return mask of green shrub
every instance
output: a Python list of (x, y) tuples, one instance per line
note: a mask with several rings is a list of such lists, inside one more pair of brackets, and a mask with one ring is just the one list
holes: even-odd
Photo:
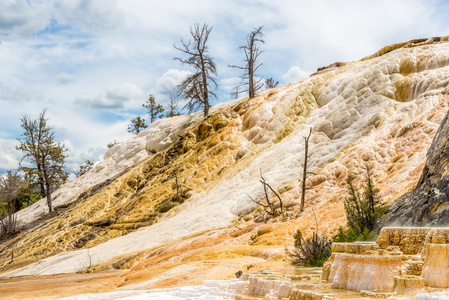
[(325, 261), (330, 257), (331, 253), (331, 248), (332, 242), (326, 238), (325, 233), (319, 234), (314, 231), (312, 237), (305, 240), (303, 239), (301, 231), (297, 230), (296, 234), (294, 236), (294, 249), (291, 251), (287, 249), (287, 253), (293, 258), (292, 264), (301, 265), (307, 267), (322, 267)]
[(348, 191), (348, 195), (344, 200), (344, 204), (348, 227), (345, 231), (341, 226), (338, 233), (334, 238), (334, 241), (339, 242), (351, 242), (357, 240), (365, 241), (375, 239), (374, 229), (378, 222), (388, 211), (388, 206), (381, 204), (381, 201), (378, 195), (379, 190), (374, 186), (370, 170), (367, 166), (366, 171), (366, 181), (362, 196), (349, 179), (347, 182), (349, 186)]
[(348, 227), (346, 230), (342, 227), (338, 227), (338, 232), (336, 236), (334, 236), (333, 241), (336, 242), (344, 242), (365, 241), (372, 241), (376, 240), (377, 236), (374, 232), (370, 231), (366, 228), (363, 231), (358, 228), (353, 229), (353, 228)]

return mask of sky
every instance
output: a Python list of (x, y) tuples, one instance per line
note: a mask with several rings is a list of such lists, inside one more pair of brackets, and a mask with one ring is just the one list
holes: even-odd
[[(176, 97), (178, 84), (193, 70), (172, 58), (184, 56), (173, 45), (180, 45), (180, 39), (190, 40), (189, 28), (196, 23), (212, 26), (208, 43), (209, 54), (217, 64), (218, 97), (211, 104), (233, 100), (230, 94), (240, 82), (241, 71), (227, 65), (243, 65), (243, 53), (239, 46), (246, 44), (246, 37), (255, 27), (263, 26), (264, 51), (258, 59), (262, 64), (257, 75), (264, 79), (273, 78), (283, 85), (306, 78), (318, 68), (339, 61), (357, 60), (375, 52), (384, 46), (417, 38), (449, 35), (449, 1), (415, 0), (270, 0), (165, 0), (0, 0), (0, 174), (18, 167), (23, 154), (15, 149), (22, 132), (20, 119), (25, 115), (35, 119), (44, 107), (50, 124), (54, 129), (57, 139), (66, 145), (68, 169), (75, 172), (86, 158), (95, 162), (101, 160), (109, 142), (129, 140), (133, 135), (127, 132), (127, 127), (133, 117), (140, 116), (148, 120), (148, 116), (142, 105), (152, 93), (159, 104), (168, 105), (170, 96)], [(181, 108), (186, 101), (180, 98), (179, 103)]]

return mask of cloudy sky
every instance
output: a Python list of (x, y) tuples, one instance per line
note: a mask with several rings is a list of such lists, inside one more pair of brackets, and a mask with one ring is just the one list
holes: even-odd
[(189, 27), (197, 23), (213, 26), (209, 42), (209, 50), (217, 65), (219, 86), (215, 103), (231, 100), (230, 92), (239, 81), (239, 71), (226, 66), (241, 64), (243, 53), (237, 48), (245, 42), (246, 35), (256, 26), (263, 26), (265, 52), (259, 57), (263, 65), (258, 71), (262, 78), (274, 78), (284, 84), (302, 79), (320, 67), (336, 61), (357, 60), (376, 51), (383, 46), (416, 38), (449, 35), (449, 1), (409, 0), (348, 1), (322, 0), (192, 0), (0, 0), (0, 172), (17, 167), (22, 154), (14, 149), (21, 134), (20, 119), (24, 114), (35, 118), (44, 107), (59, 140), (68, 148), (68, 160), (72, 169), (77, 169), (84, 159), (99, 160), (105, 152), (107, 143), (114, 140), (123, 141), (133, 136), (127, 132), (128, 121), (138, 115), (146, 117), (141, 105), (153, 93), (159, 103), (166, 104), (170, 96), (176, 95), (176, 86), (191, 69), (172, 59), (180, 54), (172, 45), (189, 38)]

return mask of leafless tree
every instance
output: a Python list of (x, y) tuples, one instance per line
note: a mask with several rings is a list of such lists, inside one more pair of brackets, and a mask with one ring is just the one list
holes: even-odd
[(239, 88), (239, 86), (236, 86), (235, 89), (235, 91), (231, 93), (230, 94), (232, 98), (233, 96), (233, 99), (238, 99), (239, 97), (239, 91), (240, 93)]
[[(258, 181), (263, 185), (265, 200), (263, 201), (258, 201), (254, 200), (251, 196), (247, 195), (253, 202), (257, 204), (262, 206), (265, 212), (266, 213), (273, 218), (279, 216), (279, 215), (284, 216), (285, 211), (284, 213), (283, 201), (278, 192), (275, 191), (262, 175), (262, 172), (260, 172), (260, 177), (262, 178)], [(271, 200), (270, 201), (269, 191), (271, 191), (279, 201), (279, 209), (276, 209), (275, 202)]]
[(266, 89), (269, 89), (277, 87), (279, 83), (279, 81), (276, 81), (272, 78), (268, 78), (270, 79), (267, 79), (265, 83)]
[(13, 234), (17, 231), (18, 227), (18, 223), (15, 214), (14, 216), (13, 202), (18, 196), (21, 191), (26, 187), (26, 183), (18, 174), (16, 170), (15, 172), (8, 170), (6, 175), (0, 178), (0, 202), (6, 203), (7, 211), (0, 216), (0, 232), (2, 235)]
[(170, 102), (166, 107), (167, 112), (168, 110), (167, 117), (179, 116), (180, 114), (177, 109), (178, 105), (178, 100), (173, 97), (170, 97)]
[(189, 189), (188, 188), (188, 187), (180, 183), (178, 177), (178, 171), (180, 168), (180, 166), (178, 166), (178, 167), (174, 169), (175, 183), (172, 187), (172, 189), (176, 189), (176, 200), (180, 200), (183, 194), (183, 188)]
[(309, 140), (312, 132), (312, 128), (311, 127), (309, 133), (307, 137), (304, 137), (305, 143), (304, 163), (303, 168), (303, 173), (301, 185), (301, 196), (300, 211), (301, 213), (304, 209), (305, 197), (306, 185), (307, 175), (310, 174), (315, 174), (312, 172), (307, 171), (308, 157), (308, 150)]
[(244, 58), (245, 66), (242, 67), (233, 65), (229, 67), (240, 69), (244, 71), (242, 78), (246, 80), (244, 85), (248, 84), (248, 90), (244, 90), (248, 93), (250, 99), (254, 97), (257, 91), (261, 89), (264, 86), (262, 78), (256, 79), (256, 72), (263, 63), (257, 64), (256, 61), (260, 54), (264, 52), (257, 44), (260, 43), (264, 43), (262, 30), (262, 26), (257, 27), (247, 37), (247, 44), (239, 47), (239, 48), (244, 50), (245, 56), (245, 60)]
[(187, 55), (187, 59), (176, 57), (175, 60), (179, 60), (182, 64), (186, 64), (192, 66), (195, 70), (193, 74), (189, 75), (178, 87), (178, 93), (188, 100), (188, 102), (185, 107), (190, 112), (202, 107), (204, 112), (204, 116), (208, 116), (210, 105), (210, 101), (212, 97), (216, 97), (216, 94), (211, 91), (211, 85), (217, 87), (217, 83), (215, 79), (212, 75), (217, 75), (216, 66), (212, 58), (208, 54), (208, 49), (207, 44), (212, 27), (208, 27), (205, 23), (202, 27), (196, 22), (193, 27), (190, 28), (190, 33), (194, 41), (185, 42), (182, 38), (181, 41), (181, 46), (174, 45), (175, 49), (176, 49)]

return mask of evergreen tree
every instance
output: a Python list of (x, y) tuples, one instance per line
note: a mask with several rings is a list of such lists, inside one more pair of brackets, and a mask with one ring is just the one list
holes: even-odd
[(65, 170), (65, 159), (66, 157), (64, 153), (66, 150), (63, 144), (55, 141), (55, 133), (53, 128), (48, 126), (47, 122), (48, 120), (45, 116), (46, 110), (43, 109), (38, 118), (34, 120), (27, 116), (23, 116), (21, 120), (21, 127), (25, 130), (16, 149), (26, 153), (21, 161), (26, 160), (29, 164), (24, 166), (21, 164), (21, 169), (25, 174), (28, 179), (30, 184), (38, 187), (40, 195), (47, 198), (47, 203), (50, 213), (53, 212), (51, 193), (67, 181), (68, 174)]
[(367, 166), (366, 171), (366, 181), (363, 190), (363, 194), (360, 194), (353, 184), (352, 181), (348, 180), (348, 195), (344, 200), (344, 204), (346, 215), (348, 228), (345, 232), (341, 226), (335, 240), (338, 242), (348, 242), (356, 240), (368, 240), (374, 236), (374, 231), (378, 221), (388, 212), (388, 206), (382, 205), (378, 194), (380, 190), (375, 187), (370, 169)]
[(141, 118), (139, 117), (141, 116), (137, 116), (137, 117), (131, 120), (131, 124), (128, 125), (128, 132), (133, 133), (137, 135), (139, 133), (143, 130), (149, 127), (145, 123), (145, 119)]
[(116, 145), (120, 144), (121, 143), (116, 140), (114, 140), (114, 141), (107, 144), (108, 149), (110, 149)]
[(79, 171), (75, 173), (76, 177), (78, 177), (82, 175), (91, 170), (93, 166), (93, 162), (89, 160), (85, 160), (83, 164), (79, 167)]
[(150, 94), (149, 99), (148, 99), (146, 104), (142, 104), (143, 107), (148, 109), (148, 111), (150, 118), (150, 123), (153, 123), (156, 119), (161, 118), (163, 117), (164, 107), (160, 104), (157, 103), (153, 95)]

